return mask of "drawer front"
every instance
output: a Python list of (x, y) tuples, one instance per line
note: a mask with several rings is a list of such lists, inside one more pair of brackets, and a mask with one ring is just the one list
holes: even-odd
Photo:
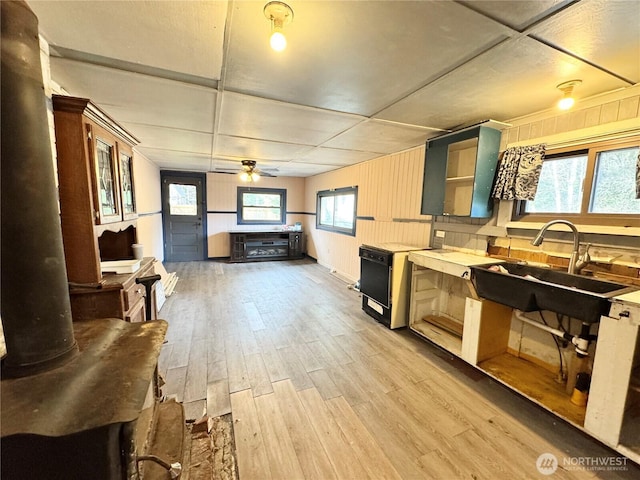
[(138, 302), (142, 300), (144, 302), (145, 293), (145, 289), (142, 285), (134, 283), (131, 287), (124, 292), (124, 300), (125, 310), (129, 310)]

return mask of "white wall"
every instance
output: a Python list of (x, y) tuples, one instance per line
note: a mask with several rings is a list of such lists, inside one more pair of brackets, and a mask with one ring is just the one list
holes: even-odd
[[(305, 229), (308, 233), (307, 251), (321, 264), (352, 281), (358, 280), (360, 274), (358, 248), (361, 244), (388, 242), (403, 243), (419, 247), (428, 245), (430, 233), (430, 216), (420, 214), (424, 160), (424, 146), (337, 170), (307, 178), (305, 182)], [(357, 213), (358, 217), (367, 217), (372, 219), (358, 218), (356, 225), (356, 237), (322, 230), (315, 229), (316, 196), (318, 191), (358, 185)]]
[[(237, 186), (247, 187), (251, 185), (240, 181), (238, 175), (215, 173), (207, 173), (207, 218), (208, 252), (209, 258), (228, 257), (230, 251), (228, 231), (233, 230), (273, 230), (274, 226), (270, 225), (266, 226), (242, 225), (237, 225)], [(286, 225), (292, 225), (296, 222), (303, 222), (304, 216), (304, 179), (293, 177), (270, 177), (262, 176), (259, 181), (253, 184), (257, 188), (272, 188), (285, 189), (287, 193), (287, 208)]]
[(144, 256), (152, 256), (161, 261), (164, 260), (163, 233), (161, 207), (161, 187), (159, 167), (153, 163), (140, 153), (134, 149), (133, 165), (135, 197), (138, 216), (137, 225), (137, 242), (144, 245)]

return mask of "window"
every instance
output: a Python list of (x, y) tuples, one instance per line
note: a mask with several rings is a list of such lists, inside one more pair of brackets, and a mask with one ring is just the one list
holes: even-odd
[(640, 221), (640, 199), (636, 199), (636, 173), (638, 158), (640, 154), (640, 138), (632, 141), (603, 143), (587, 145), (581, 149), (566, 149), (549, 151), (543, 163), (535, 198), (533, 201), (525, 201), (515, 202), (515, 218), (528, 221), (547, 221), (561, 216), (583, 224), (626, 225)]
[(169, 186), (169, 201), (170, 215), (174, 216), (193, 216), (197, 215), (197, 189), (195, 185), (172, 183)]
[(238, 187), (237, 224), (273, 224), (282, 225), (286, 223), (286, 189), (276, 189), (245, 187)]
[(340, 189), (320, 191), (317, 195), (316, 228), (321, 229), (328, 230), (355, 236), (356, 222), (357, 187), (348, 187)]

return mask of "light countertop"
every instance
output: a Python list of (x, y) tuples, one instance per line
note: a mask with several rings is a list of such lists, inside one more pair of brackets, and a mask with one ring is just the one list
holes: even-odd
[(431, 250), (412, 251), (409, 253), (408, 260), (423, 267), (455, 276), (470, 278), (470, 267), (480, 265), (488, 265), (504, 263), (504, 261), (499, 259), (451, 250), (441, 249)]
[(613, 297), (613, 300), (636, 305), (640, 306), (640, 290), (636, 290), (628, 293)]
[(363, 247), (370, 247), (391, 252), (406, 252), (428, 248), (415, 245), (410, 245), (401, 243), (387, 242), (383, 242), (379, 243), (368, 243), (363, 245)]

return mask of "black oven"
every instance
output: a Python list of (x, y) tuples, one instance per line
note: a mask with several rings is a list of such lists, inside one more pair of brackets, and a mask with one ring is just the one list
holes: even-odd
[(359, 249), (359, 255), (361, 259), (360, 290), (362, 294), (362, 309), (368, 314), (378, 321), (389, 327), (391, 320), (391, 276), (393, 260), (393, 252), (366, 245), (362, 245)]

